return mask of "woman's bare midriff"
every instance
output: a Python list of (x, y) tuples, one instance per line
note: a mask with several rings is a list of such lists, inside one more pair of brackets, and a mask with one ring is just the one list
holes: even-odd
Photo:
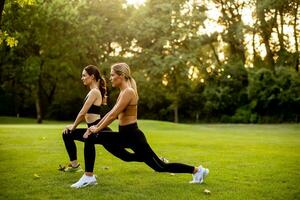
[(122, 126), (135, 123), (137, 122), (137, 116), (124, 116), (124, 113), (120, 113), (119, 117), (118, 115), (119, 125), (120, 125)]
[(86, 114), (85, 117), (86, 123), (92, 123), (101, 118), (99, 114)]

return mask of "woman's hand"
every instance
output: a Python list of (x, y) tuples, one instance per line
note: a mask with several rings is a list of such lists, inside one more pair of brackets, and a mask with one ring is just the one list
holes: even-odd
[(87, 129), (83, 136), (83, 138), (87, 139), (88, 138), (91, 133), (92, 135), (92, 132), (88, 129)]
[(93, 127), (92, 125), (89, 129), (90, 132), (95, 133), (99, 132), (98, 127), (94, 125)]
[(71, 125), (67, 125), (64, 130), (63, 133), (64, 134), (68, 134), (69, 132), (74, 130), (75, 129), (73, 124), (69, 124)]

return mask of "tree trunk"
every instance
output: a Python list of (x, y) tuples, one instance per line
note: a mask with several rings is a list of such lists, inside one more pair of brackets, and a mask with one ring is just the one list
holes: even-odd
[(36, 92), (35, 100), (36, 112), (37, 123), (40, 123), (38, 124), (42, 123), (42, 118), (41, 103), (41, 98), (39, 97), (41, 97), (40, 93), (41, 95), (40, 86), (40, 75), (39, 78), (37, 85)]
[(199, 114), (200, 113), (196, 112), (196, 123), (200, 122), (199, 121)]
[(42, 123), (42, 112), (41, 99), (42, 93), (41, 89), (42, 89), (41, 75), (42, 67), (44, 63), (44, 62), (42, 59), (40, 66), (38, 78), (37, 82), (36, 93), (35, 99), (36, 111), (37, 123)]
[[(283, 30), (283, 12), (281, 11), (276, 11), (275, 15), (276, 27), (276, 31), (278, 36), (280, 48), (280, 51), (284, 49), (284, 45)], [(279, 26), (277, 18), (278, 16), (277, 12), (279, 13), (280, 21), (280, 27), (281, 27), (279, 31)]]
[[(221, 12), (223, 15), (223, 20), (225, 21), (227, 28), (228, 33), (226, 33), (227, 37), (228, 38), (224, 41), (228, 43), (229, 43), (230, 51), (231, 54), (236, 55), (240, 58), (243, 63), (244, 66), (246, 62), (246, 56), (245, 49), (243, 44), (244, 42), (243, 27), (239, 27), (244, 25), (242, 23), (241, 15), (239, 12), (239, 5), (234, 3), (234, 1), (230, 1), (222, 0), (217, 3), (220, 3), (221, 7)], [(230, 14), (227, 13), (228, 10)]]
[(220, 60), (217, 52), (212, 42), (208, 45), (211, 47), (211, 48), (214, 54), (215, 58), (216, 59), (219, 66), (223, 65), (222, 64)]
[(1, 28), (1, 23), (3, 10), (4, 8), (5, 0), (0, 0), (0, 30)]
[(252, 43), (253, 57), (253, 65), (255, 63), (256, 59), (256, 55), (255, 42), (255, 38), (256, 32), (255, 28), (253, 28), (252, 33), (253, 34), (252, 37)]
[(294, 35), (295, 43), (296, 57), (295, 68), (298, 73), (299, 70), (299, 50), (297, 36), (297, 22), (298, 18), (297, 17), (299, 5), (298, 1), (296, 4), (294, 20), (293, 29), (294, 27)]
[(179, 122), (178, 111), (178, 106), (177, 104), (174, 108), (174, 122), (177, 123)]
[(40, 123), (38, 124), (42, 123), (42, 119), (41, 108), (39, 95), (37, 93), (35, 101), (36, 109), (37, 119), (37, 123)]
[(267, 54), (266, 56), (266, 60), (268, 64), (272, 70), (275, 70), (275, 65), (274, 56), (270, 46), (270, 42), (269, 40), (271, 35), (272, 27), (270, 27), (271, 25), (266, 22), (265, 17), (265, 12), (263, 8), (260, 8), (261, 5), (260, 5), (258, 1), (257, 0), (256, 6), (258, 19), (260, 22), (260, 27), (259, 27), (263, 41), (265, 45)]

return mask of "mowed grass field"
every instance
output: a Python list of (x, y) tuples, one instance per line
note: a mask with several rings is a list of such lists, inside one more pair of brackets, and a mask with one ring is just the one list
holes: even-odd
[[(43, 125), (35, 124), (33, 119), (19, 119), (0, 117), (0, 199), (89, 199), (164, 199), (214, 199), (218, 200), (253, 199), (300, 199), (300, 124), (256, 125), (222, 124), (204, 124), (196, 125), (176, 124), (167, 122), (139, 120), (139, 127), (145, 134), (150, 144), (157, 154), (166, 158), (172, 162), (181, 162), (193, 165), (201, 164), (210, 169), (210, 174), (203, 185), (192, 185), (187, 183), (192, 179), (190, 174), (180, 174), (172, 175), (168, 173), (157, 173), (142, 163), (126, 163), (112, 156), (101, 146), (97, 145), (97, 156), (95, 166), (95, 174), (97, 174), (98, 185), (80, 189), (73, 189), (69, 186), (81, 177), (82, 173), (64, 173), (57, 170), (58, 164), (64, 164), (69, 160), (61, 137), (61, 132), (66, 123), (46, 121)], [(84, 166), (83, 157), (83, 146), (82, 142), (77, 142), (79, 162)], [(211, 190), (211, 195), (204, 194), (203, 189)], [(111, 128), (117, 131), (117, 125), (113, 124)]]

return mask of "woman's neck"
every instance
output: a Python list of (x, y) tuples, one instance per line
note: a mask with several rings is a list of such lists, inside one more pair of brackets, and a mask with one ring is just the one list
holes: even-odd
[(123, 82), (121, 86), (119, 87), (120, 91), (123, 91), (130, 86), (128, 84), (127, 82)]
[(95, 88), (98, 88), (98, 84), (95, 82), (94, 82), (89, 86), (90, 90), (91, 90)]

